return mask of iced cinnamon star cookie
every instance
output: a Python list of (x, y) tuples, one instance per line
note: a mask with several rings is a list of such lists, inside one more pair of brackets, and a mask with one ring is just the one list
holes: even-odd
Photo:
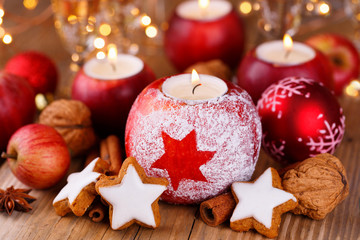
[(167, 189), (168, 181), (164, 178), (155, 178), (147, 177), (144, 170), (137, 162), (135, 158), (129, 157), (124, 162), (119, 173), (118, 177), (110, 176), (102, 176), (96, 184), (96, 190), (109, 205), (109, 215), (111, 228), (115, 230), (120, 230), (128, 227), (134, 223), (151, 228), (155, 228), (159, 226), (160, 222), (160, 217), (158, 201), (161, 194)]
[(233, 183), (231, 189), (237, 204), (230, 220), (230, 227), (236, 231), (247, 231), (253, 228), (260, 233), (270, 238), (275, 238), (278, 234), (278, 230), (280, 226), (282, 214), (293, 209), (297, 206), (297, 199), (291, 194), (282, 190), (281, 179), (276, 170), (272, 168), (268, 168), (255, 182), (237, 182)]
[(93, 201), (97, 195), (97, 193), (95, 190), (95, 183), (100, 176), (104, 167), (108, 169), (107, 163), (103, 160), (99, 158), (96, 158), (87, 166), (80, 172), (73, 173), (68, 176), (67, 183), (63, 188), (58, 194), (53, 201), (53, 205), (57, 214), (63, 216), (72, 211), (76, 216), (82, 216), (86, 211)]

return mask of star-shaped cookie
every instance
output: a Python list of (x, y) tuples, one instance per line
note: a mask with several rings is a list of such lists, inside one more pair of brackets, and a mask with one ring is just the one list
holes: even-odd
[(115, 230), (120, 230), (128, 227), (134, 223), (151, 228), (155, 228), (159, 226), (160, 222), (160, 217), (158, 201), (162, 193), (167, 189), (168, 181), (164, 178), (153, 178), (147, 177), (144, 170), (137, 162), (135, 158), (129, 157), (124, 162), (119, 173), (119, 177), (111, 176), (102, 176), (96, 184), (96, 190), (109, 205), (110, 227)]
[(231, 189), (237, 204), (230, 220), (230, 227), (236, 231), (247, 231), (253, 228), (260, 233), (270, 238), (274, 238), (278, 235), (278, 231), (281, 221), (281, 215), (284, 213), (293, 209), (297, 206), (297, 199), (291, 194), (282, 190), (281, 179), (276, 170), (272, 168), (268, 168), (255, 182), (237, 182), (233, 183)]
[(80, 172), (73, 173), (69, 175), (67, 179), (67, 183), (58, 194), (53, 201), (53, 205), (57, 214), (63, 217), (67, 213), (72, 211), (76, 216), (82, 216), (86, 211), (93, 201), (97, 194), (95, 190), (95, 184), (101, 174), (101, 173), (95, 171), (99, 171), (99, 166), (104, 167), (104, 161), (97, 157)]

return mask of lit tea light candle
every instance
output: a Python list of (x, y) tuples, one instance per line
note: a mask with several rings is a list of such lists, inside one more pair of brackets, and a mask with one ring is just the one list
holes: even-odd
[(293, 42), (290, 36), (286, 34), (284, 37), (283, 41), (279, 40), (274, 41), (266, 42), (260, 45), (256, 49), (256, 56), (260, 59), (266, 62), (281, 65), (296, 65), (304, 63), (309, 61), (315, 58), (316, 53), (312, 48), (305, 44), (298, 42)]
[(137, 57), (132, 55), (122, 54), (117, 54), (116, 48), (109, 48), (107, 59), (99, 60), (100, 59), (93, 58), (84, 64), (84, 71), (86, 75), (93, 78), (101, 80), (116, 80), (126, 78), (135, 75), (140, 72), (141, 72), (144, 67), (143, 61)]
[(222, 80), (216, 77), (202, 74), (198, 75), (194, 69), (192, 74), (184, 74), (173, 76), (167, 79), (162, 85), (162, 91), (166, 96), (177, 99), (184, 100), (191, 104), (188, 100), (196, 101), (192, 103), (195, 103), (198, 101), (204, 101), (216, 98), (224, 95), (228, 90), (226, 83)]
[(186, 19), (199, 20), (211, 20), (215, 19), (220, 18), (230, 13), (232, 9), (232, 5), (228, 1), (220, 0), (211, 0), (213, 1), (205, 0), (199, 0), (197, 1), (186, 1), (180, 4), (176, 9), (177, 14), (182, 17)]

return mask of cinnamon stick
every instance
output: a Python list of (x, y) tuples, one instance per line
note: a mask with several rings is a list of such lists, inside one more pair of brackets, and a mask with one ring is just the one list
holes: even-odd
[(99, 153), (98, 149), (93, 148), (95, 149), (90, 150), (89, 154), (87, 156), (85, 162), (85, 166), (83, 167), (85, 167), (96, 158), (99, 157)]
[(103, 139), (100, 143), (100, 158), (104, 160), (109, 162), (110, 164), (110, 157), (108, 149), (107, 140), (108, 139)]
[(118, 137), (114, 135), (110, 135), (106, 140), (107, 142), (108, 150), (110, 158), (110, 173), (113, 175), (118, 175), (119, 172), (122, 164), (122, 157), (120, 141)]
[(200, 215), (202, 219), (207, 225), (211, 226), (215, 226), (219, 225), (224, 222), (230, 218), (236, 205), (236, 202), (231, 193), (226, 193), (216, 197), (203, 202), (200, 205)]
[(95, 205), (93, 207), (89, 212), (89, 216), (93, 222), (101, 222), (104, 218), (106, 214), (107, 210), (107, 207), (102, 204), (101, 201), (97, 201)]

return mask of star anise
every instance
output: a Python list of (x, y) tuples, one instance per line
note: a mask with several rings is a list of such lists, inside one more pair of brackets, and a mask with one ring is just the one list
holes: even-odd
[(13, 210), (27, 212), (31, 210), (32, 208), (29, 203), (30, 203), (36, 200), (36, 198), (29, 195), (27, 194), (32, 190), (30, 189), (16, 189), (12, 186), (6, 189), (7, 190), (0, 189), (0, 212), (5, 211), (10, 215), (12, 214)]

